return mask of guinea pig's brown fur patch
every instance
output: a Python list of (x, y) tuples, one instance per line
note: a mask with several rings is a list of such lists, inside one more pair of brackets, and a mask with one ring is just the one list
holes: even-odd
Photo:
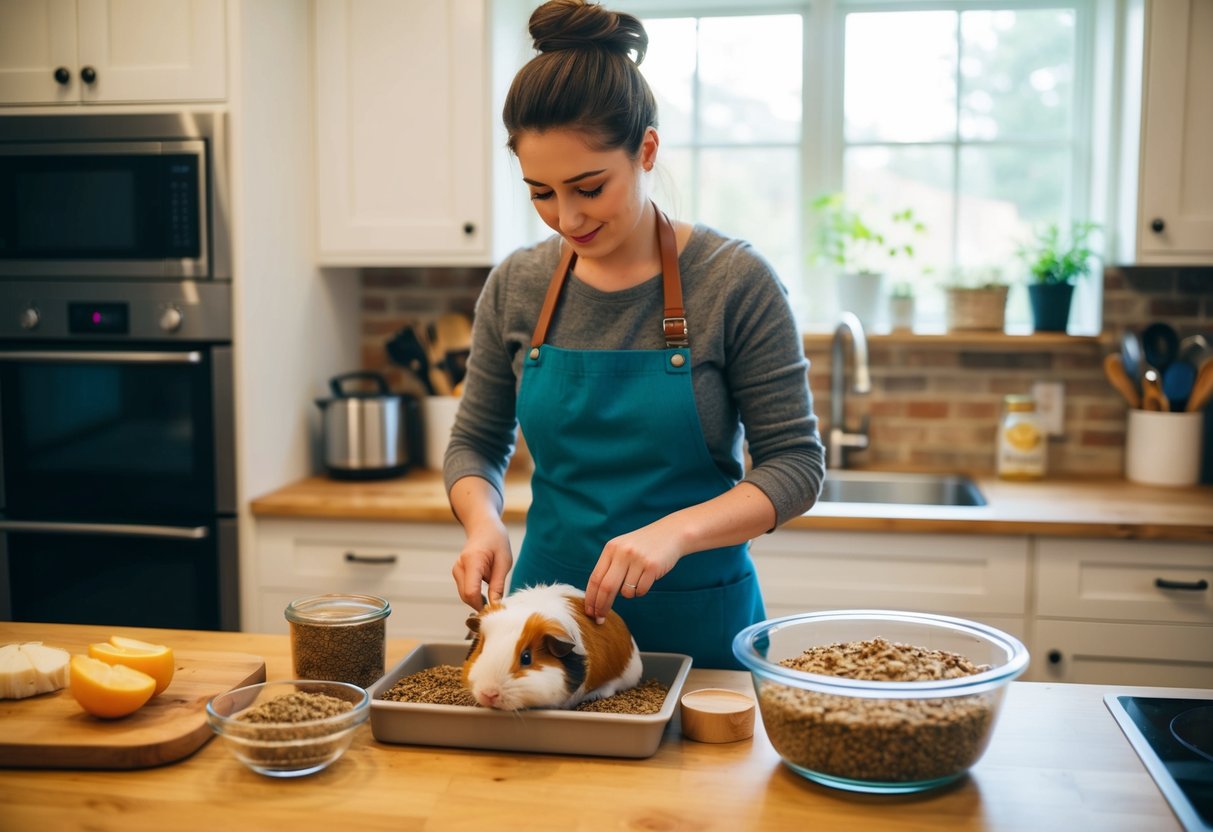
[[(532, 659), (531, 667), (545, 665), (561, 669), (563, 665), (559, 658), (549, 650), (547, 640), (550, 638), (566, 642), (570, 641), (570, 637), (558, 623), (538, 613), (532, 613), (524, 624), (516, 645), (515, 656), (520, 657), (525, 649), (530, 648)], [(516, 657), (513, 672), (517, 674), (525, 672), (527, 668), (523, 667)]]
[(588, 658), (586, 671), (585, 690), (592, 690), (621, 675), (627, 667), (632, 651), (632, 637), (623, 619), (613, 610), (609, 612), (603, 624), (598, 624), (587, 616), (584, 609), (584, 599), (573, 596), (566, 596), (566, 602), (580, 629)]

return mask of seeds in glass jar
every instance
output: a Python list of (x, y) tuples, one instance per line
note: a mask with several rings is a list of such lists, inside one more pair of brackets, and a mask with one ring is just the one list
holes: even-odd
[(329, 625), (313, 625), (291, 621), (290, 626), (294, 670), (296, 678), (343, 681), (366, 688), (374, 684), (384, 673), (386, 627), (383, 619), (357, 624)]
[[(997, 692), (965, 696), (912, 699), (877, 699), (826, 694), (767, 681), (761, 687), (759, 698), (764, 725), (774, 747), (790, 763), (818, 773), (852, 780), (890, 782), (928, 781), (951, 776), (968, 769), (982, 754), (993, 722)], [(988, 670), (958, 654), (890, 642), (878, 639), (816, 647), (778, 663), (795, 670), (855, 679), (904, 682), (959, 678)]]

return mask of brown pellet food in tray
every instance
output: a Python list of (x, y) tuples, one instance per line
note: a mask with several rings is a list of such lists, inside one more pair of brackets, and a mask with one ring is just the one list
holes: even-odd
[[(952, 776), (972, 765), (982, 753), (995, 710), (991, 694), (911, 699), (882, 699), (826, 694), (771, 682), (761, 687), (760, 700), (764, 724), (772, 743), (788, 761), (815, 772), (853, 780), (888, 782), (927, 781)], [(779, 662), (782, 666), (810, 673), (873, 681), (908, 682), (953, 679), (984, 672), (989, 667), (975, 665), (962, 655), (877, 639), (820, 646)]]
[[(436, 665), (401, 678), (383, 694), (382, 699), (393, 701), (478, 707), (471, 693), (464, 688), (461, 676), (461, 668), (449, 665)], [(660, 711), (670, 688), (655, 679), (649, 679), (630, 689), (606, 698), (582, 703), (570, 710), (586, 712), (625, 714), (654, 714)]]

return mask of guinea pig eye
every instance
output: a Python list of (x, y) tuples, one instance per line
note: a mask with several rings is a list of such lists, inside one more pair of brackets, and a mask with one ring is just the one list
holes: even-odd
[(528, 648), (522, 651), (519, 661), (521, 666), (526, 667), (531, 665), (532, 661), (532, 657), (531, 650)]

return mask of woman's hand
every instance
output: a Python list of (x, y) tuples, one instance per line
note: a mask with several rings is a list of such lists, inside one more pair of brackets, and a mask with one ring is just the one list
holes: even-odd
[(640, 597), (647, 593), (656, 581), (665, 575), (677, 564), (683, 553), (674, 542), (674, 536), (660, 530), (661, 521), (615, 538), (606, 544), (590, 577), (586, 591), (586, 614), (593, 619), (604, 619), (618, 594), (626, 598)]
[(478, 612), (483, 608), (485, 597), (483, 584), (488, 583), (487, 597), (490, 604), (498, 601), (504, 596), (506, 578), (513, 564), (512, 546), (505, 528), (502, 524), (495, 533), (491, 530), (470, 534), (452, 569), (452, 573), (461, 599)]
[(483, 584), (488, 583), (488, 602), (495, 603), (504, 596), (506, 578), (513, 564), (512, 548), (506, 527), (501, 518), (502, 508), (500, 497), (487, 481), (477, 476), (465, 476), (456, 481), (449, 493), (453, 512), (465, 529), (467, 540), (453, 567), (452, 572), (460, 598), (477, 612), (483, 608), (485, 597)]

